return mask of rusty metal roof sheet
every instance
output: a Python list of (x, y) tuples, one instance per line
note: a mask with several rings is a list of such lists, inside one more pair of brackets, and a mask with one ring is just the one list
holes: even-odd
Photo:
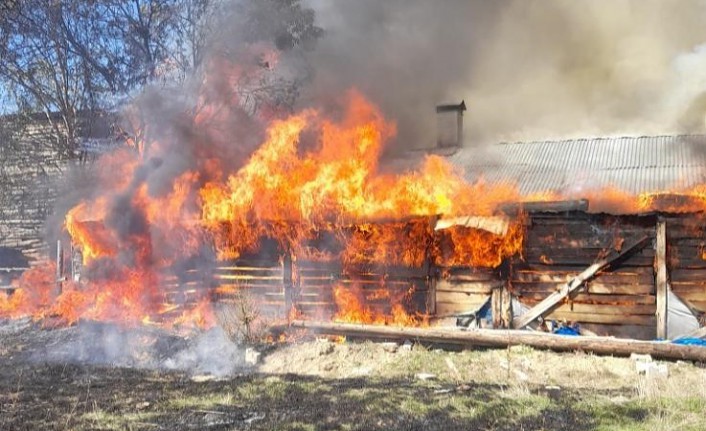
[(706, 182), (706, 135), (680, 135), (676, 136), (650, 136), (502, 143), (482, 149), (466, 147), (447, 157), (456, 166), (464, 169), (467, 177), (472, 180), (482, 177), (490, 183), (500, 184), (504, 183), (517, 184), (524, 195), (546, 192), (560, 192), (577, 196), (583, 191), (604, 189), (609, 186), (634, 194), (645, 192), (678, 191)]

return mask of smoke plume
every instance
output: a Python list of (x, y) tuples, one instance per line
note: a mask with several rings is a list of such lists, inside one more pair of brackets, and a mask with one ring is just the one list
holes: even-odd
[(706, 107), (706, 1), (623, 0), (577, 1), (547, 0), (449, 0), (441, 2), (418, 0), (374, 0), (340, 1), (310, 0), (326, 33), (319, 46), (311, 56), (315, 79), (306, 96), (315, 101), (354, 85), (382, 106), (386, 114), (399, 122), (399, 148), (432, 147), (435, 138), (434, 103), (466, 101), (466, 145), (503, 141), (627, 134), (634, 135), (702, 132)]

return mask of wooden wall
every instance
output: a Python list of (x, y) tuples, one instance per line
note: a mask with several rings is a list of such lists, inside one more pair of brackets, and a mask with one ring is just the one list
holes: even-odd
[(343, 267), (336, 263), (322, 264), (318, 262), (296, 261), (296, 270), (299, 275), (298, 283), (295, 287), (294, 300), (298, 309), (306, 316), (327, 319), (335, 315), (337, 310), (334, 292), (336, 288), (346, 290), (362, 298), (367, 298), (364, 302), (373, 312), (384, 315), (390, 315), (393, 303), (400, 303), (409, 314), (427, 312), (428, 277), (426, 269), (395, 266), (360, 265)]
[(430, 260), (420, 267), (368, 263), (345, 264), (339, 260), (315, 261), (281, 252), (275, 242), (269, 252), (250, 255), (229, 262), (218, 262), (214, 268), (185, 270), (164, 278), (169, 303), (192, 304), (204, 297), (198, 286), (212, 286), (214, 299), (226, 302), (249, 300), (266, 318), (286, 318), (293, 307), (305, 318), (330, 320), (338, 311), (335, 295), (336, 289), (343, 289), (356, 295), (370, 310), (389, 316), (393, 303), (402, 303), (409, 314), (424, 314), (439, 318), (457, 316), (476, 311), (491, 298), (494, 326), (507, 326), (510, 321), (503, 313), (511, 295), (527, 307), (533, 307), (602, 257), (647, 236), (647, 246), (627, 255), (593, 277), (546, 316), (545, 320), (566, 321), (598, 334), (641, 339), (654, 339), (657, 331), (657, 307), (655, 259), (656, 229), (658, 220), (665, 219), (667, 236), (667, 267), (671, 288), (697, 314), (706, 312), (706, 225), (704, 216), (692, 214), (685, 215), (613, 216), (573, 212), (569, 213), (533, 213), (528, 217), (521, 255), (508, 260), (498, 268), (450, 267), (437, 266)]
[(29, 258), (35, 260), (46, 255), (47, 245), (44, 241), (44, 223), (54, 204), (57, 194), (57, 180), (67, 163), (59, 159), (56, 152), (45, 146), (47, 131), (39, 127), (28, 128), (16, 141), (0, 142), (0, 246), (20, 250)]
[[(529, 216), (522, 257), (513, 260), (509, 286), (511, 291), (525, 306), (532, 307), (555, 291), (569, 279), (588, 267), (608, 250), (620, 246), (622, 242), (629, 243), (643, 235), (655, 238), (656, 217), (618, 217), (603, 215), (592, 215), (581, 212), (559, 213), (535, 213)], [(654, 283), (654, 247), (648, 246), (599, 274), (546, 317), (551, 320), (576, 322), (585, 328), (600, 334), (654, 339), (656, 302)]]
[(440, 268), (434, 291), (435, 295), (435, 316), (441, 318), (476, 310), (489, 300), (494, 289), (502, 287), (503, 283), (497, 271), (485, 268), (459, 267)]
[(216, 287), (215, 294), (217, 300), (226, 302), (233, 301), (246, 301), (257, 307), (257, 311), (268, 317), (276, 318), (286, 316), (285, 280), (285, 271), (282, 263), (275, 260), (266, 260), (250, 257), (221, 263), (214, 270), (213, 282)]
[(672, 291), (697, 314), (706, 313), (706, 214), (690, 214), (682, 217), (675, 216), (665, 217), (667, 228), (667, 266)]

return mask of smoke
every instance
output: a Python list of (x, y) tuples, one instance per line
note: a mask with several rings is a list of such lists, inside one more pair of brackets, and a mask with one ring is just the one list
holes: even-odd
[(398, 136), (393, 145), (396, 149), (422, 148), (435, 145), (436, 139), (435, 105), (442, 103), (458, 103), (467, 95), (461, 91), (470, 80), (475, 56), (480, 51), (487, 33), (507, 2), (471, 2), (463, 0), (449, 0), (441, 2), (394, 0), (381, 2), (376, 0), (338, 1), (312, 0), (311, 4), (316, 9), (318, 21), (325, 31), (324, 36), (309, 57), (314, 76), (313, 81), (303, 94), (303, 103), (318, 103), (339, 95), (348, 88), (356, 87), (380, 106), (386, 115), (398, 122)]
[[(594, 136), (598, 135), (690, 133), (703, 130), (706, 104), (706, 1), (619, 0), (609, 1), (513, 0), (481, 1), (368, 0), (346, 1), (309, 0), (300, 7), (275, 7), (277, 2), (238, 1), (223, 2), (205, 50), (205, 60), (195, 75), (177, 87), (152, 86), (135, 98), (125, 113), (126, 129), (146, 142), (145, 159), (127, 194), (114, 198), (112, 223), (123, 238), (144, 233), (143, 215), (131, 211), (132, 197), (144, 183), (151, 197), (169, 193), (176, 179), (187, 171), (199, 172), (198, 182), (223, 181), (225, 173), (234, 172), (262, 141), (267, 121), (292, 109), (313, 105), (334, 107), (349, 88), (357, 88), (399, 124), (391, 150), (434, 147), (436, 139), (435, 104), (467, 100), (466, 145), (501, 141)], [(66, 199), (62, 205), (73, 206), (75, 199)], [(314, 17), (305, 7), (314, 8)]]
[(215, 328), (188, 338), (174, 335), (156, 329), (142, 328), (128, 328), (95, 322), (83, 322), (76, 326), (59, 331), (47, 344), (34, 346), (31, 357), (38, 361), (58, 363), (70, 363), (128, 367), (144, 369), (173, 370), (188, 372), (192, 374), (208, 374), (219, 377), (231, 376), (235, 373), (250, 370), (254, 364), (246, 361), (246, 348), (233, 342), (221, 328)]
[(399, 122), (398, 148), (431, 147), (435, 141), (434, 104), (466, 100), (466, 145), (503, 141), (627, 134), (634, 135), (702, 132), (706, 103), (706, 1), (623, 0), (584, 1), (538, 0), (454, 1), (394, 0), (382, 2), (373, 0), (341, 1), (310, 0), (326, 33), (311, 59), (316, 78), (305, 96), (312, 102), (355, 85), (381, 106), (387, 115)]

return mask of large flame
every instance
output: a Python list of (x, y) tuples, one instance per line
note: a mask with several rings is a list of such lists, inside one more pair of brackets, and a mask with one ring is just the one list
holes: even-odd
[[(524, 231), (521, 217), (510, 223), (504, 234), (460, 225), (441, 232), (434, 231), (436, 216), (493, 216), (499, 203), (521, 201), (516, 187), (465, 181), (464, 173), (439, 156), (427, 155), (416, 170), (394, 173), (380, 164), (385, 144), (395, 137), (396, 126), (386, 120), (378, 109), (355, 90), (348, 93), (343, 111), (334, 115), (313, 109), (269, 121), (263, 143), (233, 172), (224, 172), (224, 164), (209, 154), (196, 154), (198, 169), (177, 175), (168, 190), (154, 193), (140, 177), (145, 167), (171, 150), (165, 142), (132, 142), (133, 150), (121, 150), (97, 161), (103, 192), (95, 198), (82, 201), (66, 213), (64, 228), (81, 253), (87, 279), (62, 282), (60, 293), (53, 268), (45, 264), (28, 272), (17, 283), (14, 295), (0, 295), (0, 317), (57, 315), (69, 323), (84, 318), (134, 323), (208, 327), (214, 322), (208, 289), (179, 303), (169, 300), (165, 286), (172, 270), (209, 249), (221, 261), (259, 252), (265, 240), (275, 242), (281, 255), (326, 264), (334, 262), (352, 271), (360, 266), (423, 268), (426, 263), (441, 266), (497, 267), (505, 258), (520, 253)], [(334, 289), (337, 320), (410, 325), (424, 321), (405, 308), (405, 298), (395, 297), (389, 290), (367, 291), (337, 284)], [(706, 191), (698, 188), (679, 195), (647, 194), (635, 197), (617, 190), (605, 190), (589, 196), (593, 209), (639, 212), (655, 209), (706, 210)], [(208, 128), (209, 124), (226, 122), (222, 110), (200, 105), (190, 123)], [(535, 195), (531, 200), (552, 200), (565, 197), (555, 192)], [(375, 309), (371, 304), (383, 298), (388, 306)]]
[[(498, 203), (519, 199), (514, 187), (493, 188), (481, 182), (473, 184), (464, 181), (463, 173), (438, 156), (427, 156), (418, 170), (395, 174), (382, 172), (379, 162), (386, 142), (395, 136), (395, 125), (385, 120), (379, 110), (356, 91), (349, 92), (343, 114), (336, 120), (313, 108), (270, 123), (263, 143), (236, 172), (224, 176), (217, 160), (203, 160), (201, 172), (185, 172), (173, 182), (171, 190), (158, 196), (151, 195), (145, 183), (136, 182), (138, 171), (155, 154), (166, 152), (163, 142), (131, 143), (141, 151), (122, 151), (99, 160), (99, 169), (106, 174), (103, 194), (94, 199), (82, 201), (65, 215), (66, 230), (79, 250), (90, 279), (63, 283), (63, 291), (52, 293), (57, 281), (44, 278), (40, 283), (29, 275), (18, 282), (18, 292), (0, 302), (0, 315), (56, 315), (71, 323), (82, 318), (138, 323), (208, 326), (214, 323), (207, 293), (185, 305), (181, 313), (174, 313), (175, 304), (169, 304), (162, 288), (166, 272), (175, 264), (199, 253), (205, 247), (213, 247), (218, 259), (234, 259), (245, 253), (257, 252), (264, 238), (274, 238), (282, 249), (304, 259), (323, 262), (337, 261), (346, 267), (364, 264), (395, 265), (418, 268), (431, 259), (439, 264), (493, 266), (519, 249), (521, 235), (518, 224), (505, 236), (469, 230), (451, 232), (453, 247), (442, 252), (434, 243), (433, 219), (438, 215), (476, 214), (490, 215)], [(346, 291), (339, 286), (334, 289), (339, 318), (349, 321), (406, 324), (419, 324), (420, 318), (407, 314), (401, 298), (387, 297), (388, 309), (374, 312), (363, 302), (373, 300), (355, 289)], [(330, 235), (329, 247), (309, 247), (309, 243), (326, 232)], [(202, 106), (194, 122), (208, 124), (207, 115), (221, 115)], [(142, 227), (127, 233), (121, 227), (123, 211), (132, 225)], [(47, 275), (46, 267), (27, 273)], [(383, 289), (375, 295), (390, 295)], [(106, 172), (119, 173), (115, 179)]]

